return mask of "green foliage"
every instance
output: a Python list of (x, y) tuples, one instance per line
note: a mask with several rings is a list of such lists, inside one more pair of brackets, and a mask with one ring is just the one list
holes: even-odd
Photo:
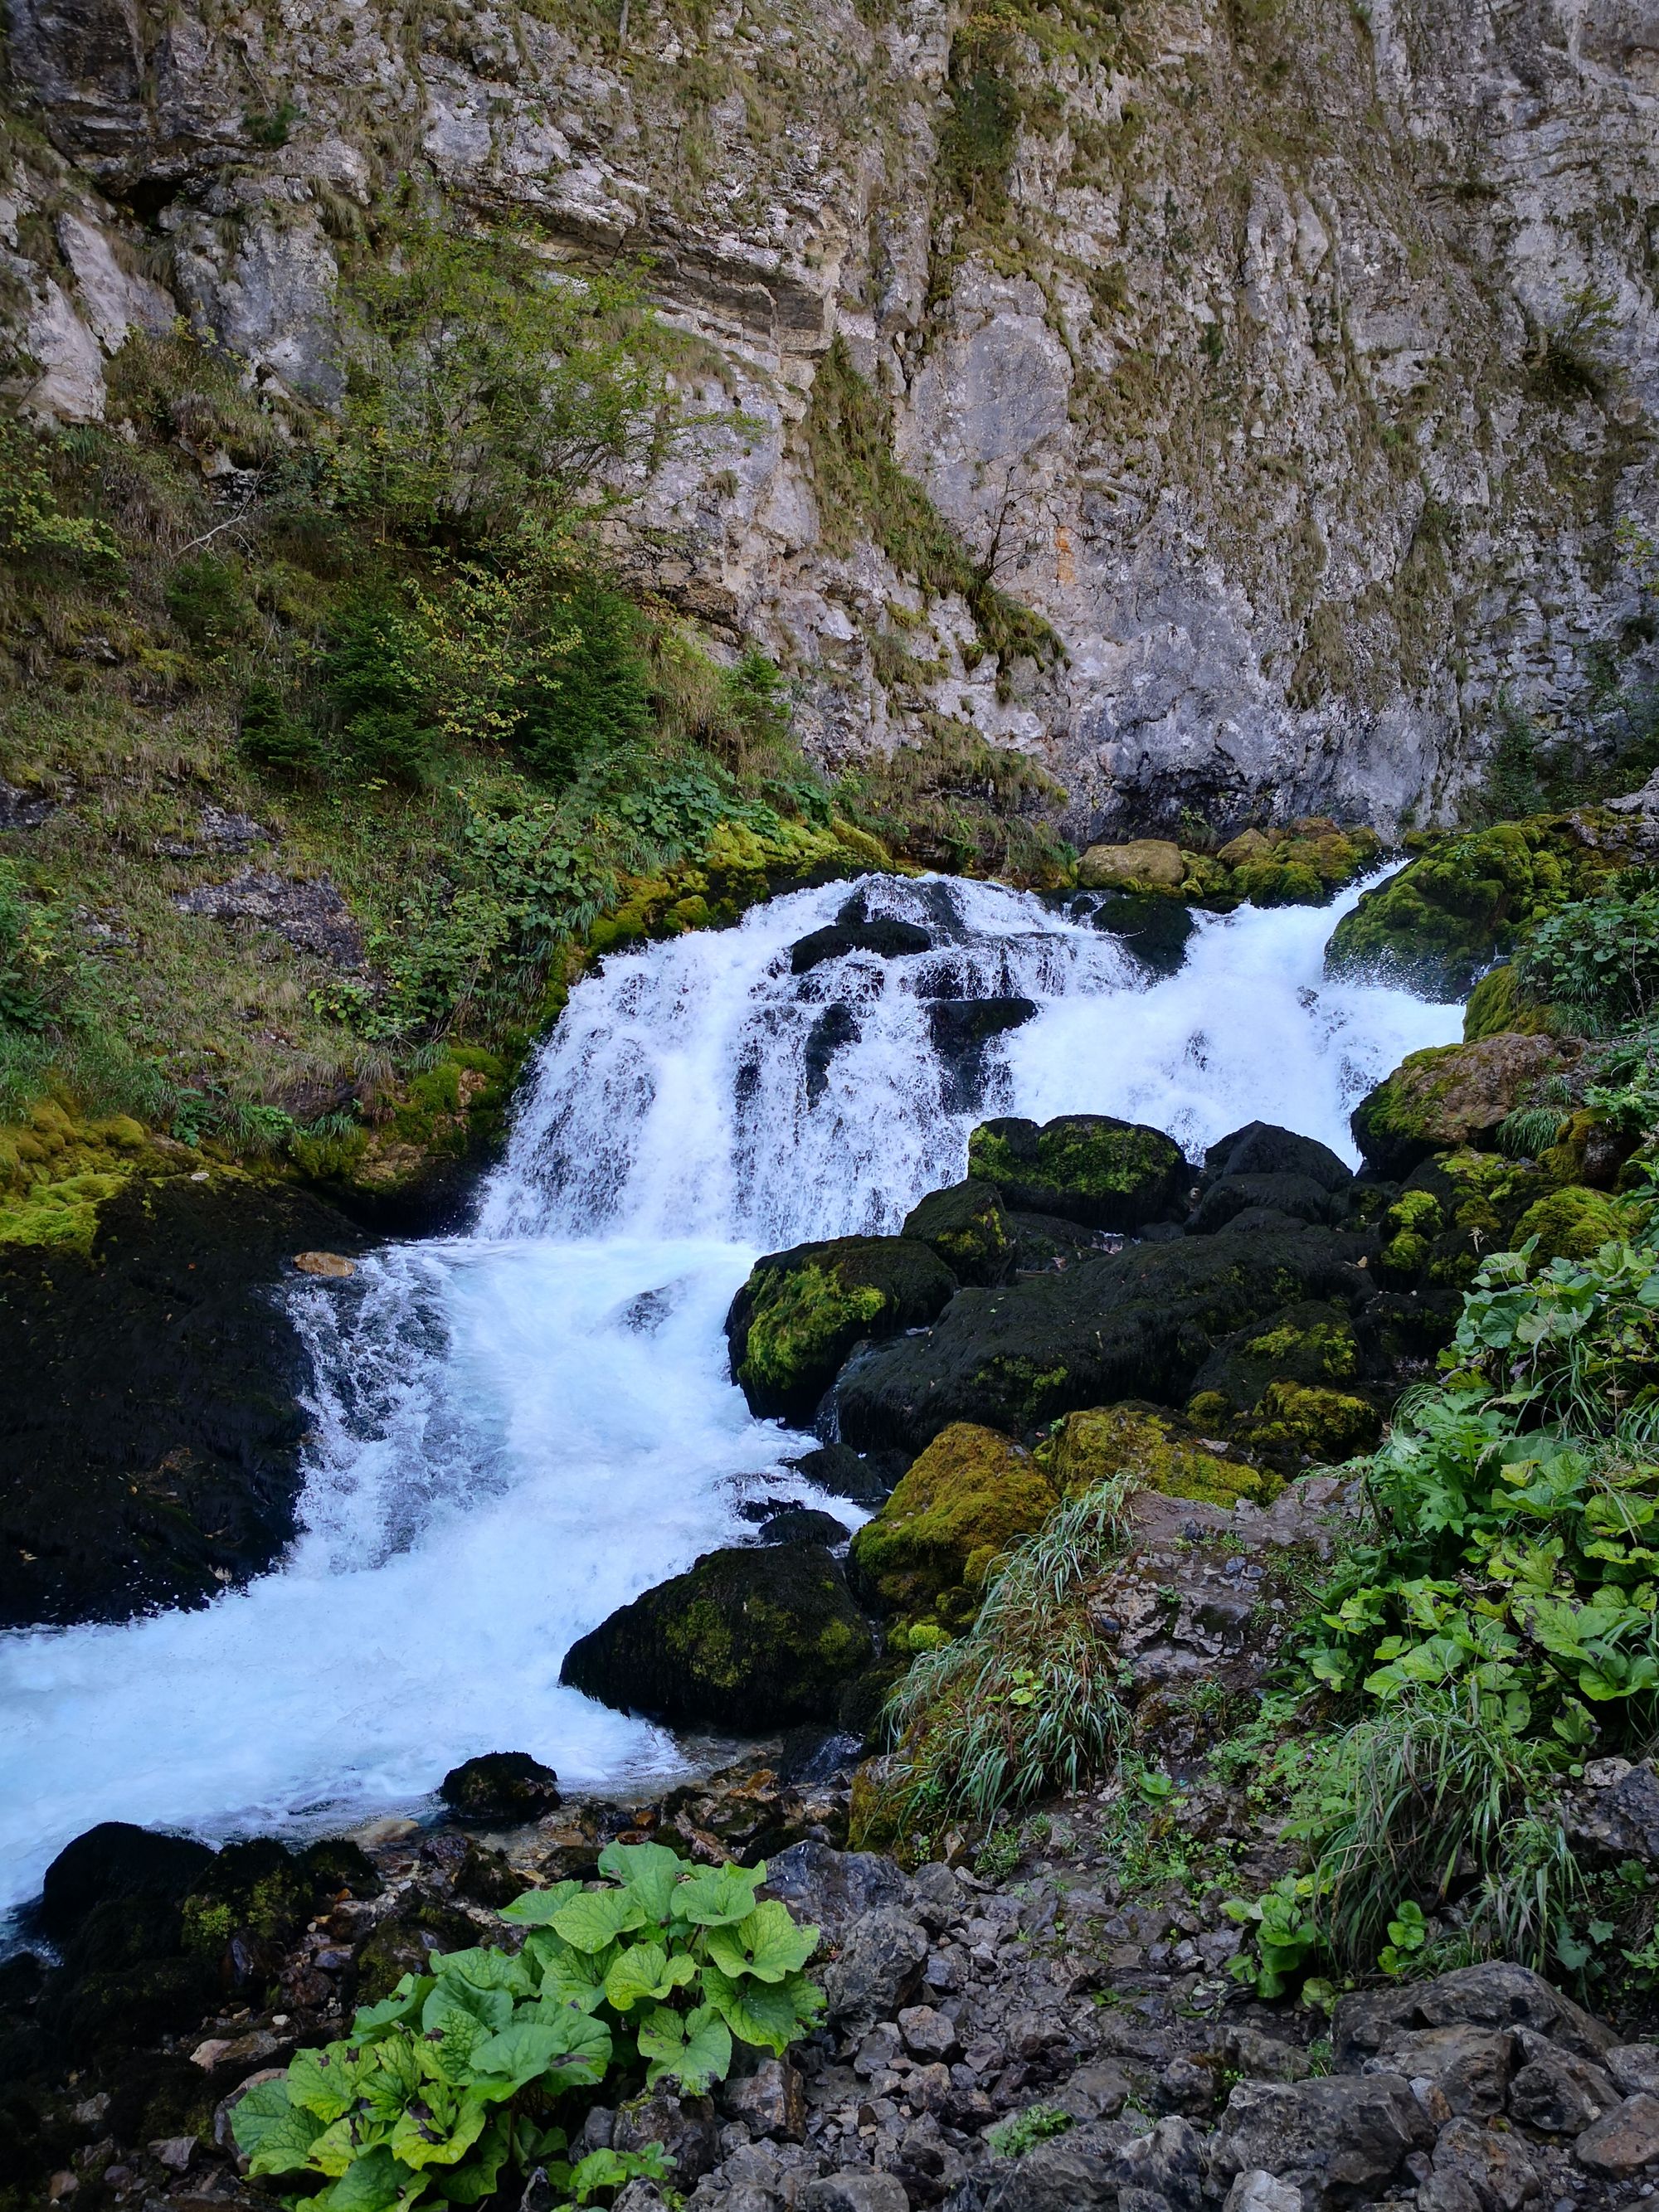
[(1037, 2143), (1067, 2133), (1075, 2123), (1073, 2115), (1056, 2106), (1038, 2102), (987, 2129), (985, 2141), (999, 2156), (1018, 2160)]
[(1425, 1949), (1430, 1936), (1430, 1923), (1419, 1904), (1408, 1899), (1398, 1904), (1397, 1917), (1389, 1920), (1386, 1927), (1389, 1941), (1378, 1955), (1378, 1965), (1384, 1974), (1395, 1978), (1402, 1976), (1416, 1956)]
[(1588, 282), (1566, 292), (1565, 315), (1544, 332), (1532, 365), (1533, 383), (1540, 397), (1557, 404), (1571, 404), (1586, 398), (1599, 399), (1606, 395), (1613, 378), (1604, 349), (1620, 328), (1616, 299)]
[(434, 779), (440, 757), (441, 734), (422, 712), (433, 679), (428, 639), (405, 599), (382, 580), (374, 580), (347, 600), (319, 667), (329, 700), (340, 717), (343, 738), (352, 757), (367, 774), (418, 790)]
[(52, 946), (37, 908), (27, 897), (15, 865), (0, 860), (0, 1028), (39, 1032), (46, 1027), (51, 1018), (51, 1000), (47, 980)]
[(212, 553), (204, 552), (178, 563), (166, 586), (165, 599), (170, 614), (195, 646), (212, 656), (222, 653), (247, 632), (254, 612), (246, 597), (238, 564)]
[(451, 2203), (477, 2204), (538, 2165), (568, 2202), (580, 2204), (636, 2177), (665, 2183), (672, 2168), (659, 2144), (639, 2153), (595, 2152), (573, 2164), (560, 2112), (632, 2076), (697, 2095), (729, 2071), (734, 2039), (781, 2054), (817, 2016), (823, 1997), (802, 1971), (817, 1944), (818, 1930), (796, 1925), (785, 1905), (756, 1899), (765, 1867), (695, 1869), (665, 1846), (610, 1844), (599, 1860), (608, 1886), (585, 1889), (573, 1881), (523, 1895), (501, 1916), (526, 1934), (516, 1954), (492, 1947), (431, 1956), (428, 1973), (405, 1975), (390, 1996), (358, 2012), (348, 2038), (297, 2055), (282, 2079), (254, 2085), (234, 2107), (232, 2127), (252, 2173), (301, 2184), (283, 2201), (343, 2212), (404, 2212), (430, 2193)]
[(572, 642), (554, 660), (526, 678), (514, 701), (520, 711), (507, 740), (538, 779), (559, 786), (568, 784), (586, 763), (641, 745), (653, 726), (648, 670), (639, 644), (641, 623), (638, 611), (618, 595), (593, 583), (560, 604), (556, 613)]
[(601, 472), (654, 459), (668, 433), (665, 377), (670, 339), (645, 305), (637, 277), (627, 270), (582, 276), (551, 265), (530, 236), (499, 229), (476, 234), (432, 217), (400, 216), (341, 286), (349, 376), (332, 470), (336, 495), (345, 508), (380, 517), (392, 530), (415, 538), (452, 532), (465, 541), (544, 542), (595, 499)]
[(1521, 980), (1535, 998), (1556, 1003), (1574, 1022), (1596, 1034), (1645, 1017), (1659, 1001), (1659, 889), (1645, 872), (1628, 874), (1616, 889), (1597, 898), (1571, 903), (1540, 923), (1516, 963)]
[(895, 1748), (881, 1776), (866, 1826), (872, 1836), (933, 1832), (956, 1817), (988, 1823), (1002, 1808), (1017, 1809), (1043, 1796), (1077, 1788), (1107, 1770), (1127, 1737), (1127, 1721), (1113, 1650), (1090, 1622), (1082, 1593), (1123, 1546), (1127, 1478), (1096, 1486), (1064, 1505), (1042, 1528), (1009, 1551), (968, 1634), (915, 1660), (890, 1702), (886, 1718)]
[(313, 779), (321, 770), (325, 757), (323, 745), (310, 722), (292, 709), (282, 688), (267, 678), (255, 678), (243, 691), (240, 722), (240, 747), (250, 764), (262, 773), (281, 781), (305, 781)]
[(48, 449), (41, 438), (9, 411), (0, 410), (0, 558), (14, 564), (44, 562), (81, 571), (91, 580), (107, 585), (117, 581), (123, 566), (119, 541), (107, 523), (63, 512), (45, 460)]
[(1272, 1999), (1283, 1996), (1291, 1980), (1302, 1972), (1322, 1949), (1323, 1936), (1312, 1907), (1320, 1887), (1316, 1877), (1287, 1875), (1255, 1899), (1228, 1899), (1222, 1907), (1228, 1917), (1246, 1928), (1250, 1940), (1230, 1961), (1229, 1971), (1234, 1979), (1248, 1984), (1261, 1998)]
[(1020, 117), (1018, 94), (978, 41), (959, 42), (952, 54), (947, 88), (951, 110), (939, 139), (939, 168), (963, 204), (982, 216), (1000, 208), (1006, 195), (1007, 178), (1016, 143)]

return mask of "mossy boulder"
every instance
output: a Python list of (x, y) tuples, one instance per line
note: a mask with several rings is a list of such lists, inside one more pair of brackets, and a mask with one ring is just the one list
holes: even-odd
[(1383, 1213), (1378, 1272), (1387, 1282), (1456, 1295), (1468, 1286), (1483, 1254), (1512, 1248), (1519, 1240), (1519, 1223), (1529, 1207), (1557, 1188), (1557, 1178), (1541, 1164), (1512, 1160), (1503, 1155), (1466, 1149), (1438, 1155), (1417, 1167)]
[(1352, 1316), (1340, 1304), (1309, 1300), (1287, 1306), (1229, 1337), (1214, 1349), (1194, 1378), (1188, 1414), (1212, 1429), (1255, 1408), (1271, 1383), (1281, 1380), (1323, 1388), (1351, 1384), (1361, 1376), (1366, 1363)]
[(971, 1178), (928, 1194), (913, 1208), (902, 1224), (901, 1237), (928, 1245), (960, 1282), (984, 1285), (1003, 1280), (1015, 1261), (1016, 1233), (998, 1187), (984, 1178)]
[(1170, 1138), (1155, 1128), (1103, 1115), (1067, 1115), (1042, 1124), (1010, 1117), (983, 1123), (971, 1133), (969, 1150), (969, 1176), (994, 1184), (1012, 1209), (1076, 1221), (1091, 1228), (1129, 1232), (1167, 1212), (1189, 1173), (1183, 1155)]
[(952, 1626), (972, 1616), (993, 1562), (1018, 1538), (1042, 1526), (1059, 1502), (1054, 1485), (1027, 1450), (998, 1431), (960, 1422), (945, 1428), (915, 1460), (881, 1510), (854, 1535), (848, 1576), (855, 1590), (874, 1607), (913, 1620), (931, 1612)]
[(1559, 1257), (1572, 1260), (1588, 1260), (1607, 1242), (1628, 1236), (1633, 1224), (1633, 1210), (1601, 1192), (1581, 1186), (1569, 1186), (1537, 1199), (1520, 1217), (1513, 1231), (1517, 1244), (1536, 1236), (1538, 1242), (1537, 1258), (1540, 1262)]
[(855, 1344), (863, 1340), (884, 1338), (933, 1321), (957, 1291), (957, 1278), (929, 1244), (912, 1237), (853, 1237), (798, 1247), (761, 1259), (734, 1300), (725, 1323), (733, 1376), (756, 1414), (801, 1421), (810, 1418)]
[(1577, 817), (1550, 814), (1447, 838), (1362, 899), (1338, 924), (1327, 947), (1326, 970), (1334, 976), (1362, 975), (1397, 982), (1443, 1000), (1465, 997), (1480, 975), (1530, 927), (1569, 901), (1590, 893), (1620, 866), (1618, 831), (1592, 846)]
[(1077, 1257), (1063, 1272), (1024, 1276), (1003, 1287), (963, 1289), (927, 1334), (873, 1346), (848, 1366), (836, 1385), (835, 1401), (843, 1438), (858, 1449), (899, 1445), (918, 1451), (954, 1421), (969, 1421), (1025, 1437), (1065, 1413), (1135, 1397), (1181, 1404), (1212, 1346), (1232, 1332), (1299, 1300), (1337, 1298), (1351, 1309), (1371, 1296), (1371, 1275), (1354, 1264), (1365, 1249), (1361, 1240), (1322, 1228), (1302, 1228), (1135, 1244), (1120, 1254)]
[(1553, 1035), (1563, 1033), (1565, 1025), (1553, 1007), (1529, 1000), (1520, 983), (1517, 969), (1512, 963), (1504, 963), (1489, 970), (1474, 987), (1464, 1008), (1463, 1042), (1471, 1042), (1503, 1032)]
[(1269, 1384), (1253, 1413), (1237, 1425), (1234, 1433), (1247, 1449), (1288, 1468), (1299, 1464), (1343, 1461), (1375, 1445), (1382, 1431), (1382, 1413), (1369, 1399), (1351, 1393), (1280, 1379)]
[(88, 1117), (64, 1099), (47, 1096), (35, 1102), (24, 1121), (0, 1127), (0, 1245), (89, 1256), (103, 1208), (136, 1174), (177, 1173), (177, 1162), (131, 1116)]
[(1080, 887), (1090, 890), (1116, 888), (1141, 891), (1179, 892), (1189, 872), (1188, 859), (1178, 845), (1170, 841), (1145, 838), (1118, 844), (1093, 844), (1087, 848), (1079, 860), (1076, 878)]
[(532, 1821), (556, 1808), (562, 1802), (556, 1772), (526, 1752), (489, 1753), (475, 1756), (447, 1772), (438, 1790), (441, 1799), (460, 1820)]
[(833, 1556), (819, 1546), (724, 1548), (702, 1556), (689, 1571), (649, 1589), (570, 1647), (559, 1680), (610, 1705), (681, 1726), (706, 1724), (750, 1732), (833, 1716), (843, 1687), (870, 1663), (871, 1632)]
[(1133, 1405), (1080, 1410), (1066, 1416), (1037, 1449), (1036, 1460), (1067, 1498), (1118, 1477), (1127, 1477), (1133, 1487), (1153, 1490), (1168, 1496), (1230, 1507), (1242, 1498), (1254, 1503), (1268, 1503), (1281, 1486), (1277, 1478), (1219, 1453), (1168, 1417)]
[(1562, 1065), (1560, 1048), (1548, 1036), (1504, 1031), (1468, 1043), (1427, 1048), (1409, 1054), (1398, 1069), (1364, 1098), (1350, 1117), (1354, 1138), (1368, 1164), (1384, 1175), (1401, 1176), (1434, 1152), (1490, 1140), (1502, 1120), (1525, 1099), (1539, 1079)]
[(1164, 978), (1177, 973), (1184, 963), (1189, 943), (1198, 924), (1187, 903), (1162, 892), (1108, 890), (1091, 899), (1085, 896), (1073, 902), (1073, 918), (1091, 920), (1096, 930), (1115, 937), (1150, 975)]
[(1304, 817), (1278, 830), (1248, 830), (1223, 846), (1214, 857), (1229, 872), (1227, 890), (1233, 896), (1262, 907), (1322, 903), (1374, 863), (1381, 848), (1379, 837), (1365, 826), (1342, 828), (1329, 817)]

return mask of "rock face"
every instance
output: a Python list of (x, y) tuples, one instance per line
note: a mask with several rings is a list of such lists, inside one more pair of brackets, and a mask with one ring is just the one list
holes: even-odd
[(870, 1632), (830, 1553), (816, 1544), (790, 1544), (706, 1553), (686, 1572), (647, 1591), (571, 1646), (562, 1666), (560, 1680), (611, 1705), (684, 1725), (710, 1723), (753, 1732), (832, 1714), (841, 1689), (869, 1663)]
[[(119, 0), (17, 0), (8, 52), (15, 92), (70, 167), (19, 151), (15, 335), (36, 367), (30, 404), (70, 420), (107, 414), (109, 356), (179, 307), (269, 380), (328, 402), (342, 387), (331, 311), (338, 238), (411, 165), (460, 202), (531, 224), (563, 256), (643, 256), (665, 306), (699, 341), (691, 398), (710, 426), (661, 468), (634, 514), (626, 550), (644, 583), (729, 634), (753, 633), (800, 674), (812, 739), (828, 757), (923, 738), (942, 716), (1035, 752), (1069, 789), (1068, 830), (1080, 845), (1178, 823), (1183, 805), (1237, 828), (1253, 811), (1399, 819), (1444, 806), (1494, 739), (1500, 696), (1549, 723), (1581, 710), (1607, 655), (1640, 673), (1639, 588), (1612, 527), (1650, 499), (1659, 350), (1643, 210), (1657, 199), (1648, 16), (1628, 0), (1553, 0), (1498, 13), (1468, 0), (1410, 0), (1357, 15), (1343, 0), (1291, 0), (1268, 11), (1148, 0), (1065, 41), (994, 38), (933, 0), (872, 12), (848, 1), (698, 19), (636, 4), (627, 18), (467, 5), (415, 31), (392, 9), (313, 0), (284, 14), (144, 12)], [(829, 387), (857, 374), (972, 562), (1052, 623), (1067, 651), (1042, 659), (988, 636), (965, 597), (921, 592), (890, 521), (839, 498)], [(171, 295), (135, 268), (134, 247), (171, 265)]]

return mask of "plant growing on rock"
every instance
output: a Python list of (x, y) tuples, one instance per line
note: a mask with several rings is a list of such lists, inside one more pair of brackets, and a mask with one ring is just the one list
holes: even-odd
[(796, 1925), (786, 1905), (756, 1899), (766, 1867), (694, 1869), (665, 1846), (610, 1844), (599, 1861), (609, 1883), (588, 1889), (572, 1881), (522, 1896), (501, 1916), (526, 1934), (520, 1951), (488, 1947), (432, 1956), (430, 1973), (404, 1975), (392, 1996), (358, 2012), (349, 2035), (320, 2051), (301, 2051), (282, 2078), (253, 2084), (234, 2108), (232, 2128), (252, 2172), (297, 2184), (283, 2201), (335, 2212), (400, 2212), (432, 2196), (454, 2204), (477, 2204), (501, 2187), (506, 2174), (543, 2169), (551, 2187), (577, 2204), (638, 2176), (665, 2182), (672, 2168), (659, 2144), (633, 2154), (599, 2150), (571, 2162), (561, 2104), (629, 2073), (698, 2094), (730, 2069), (734, 2039), (781, 2054), (815, 2020), (823, 2000), (802, 1970), (818, 1944), (817, 1929)]

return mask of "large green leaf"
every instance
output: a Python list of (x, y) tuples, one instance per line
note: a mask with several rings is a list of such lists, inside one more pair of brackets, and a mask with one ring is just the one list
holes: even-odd
[(755, 1909), (755, 1891), (766, 1876), (763, 1862), (751, 1869), (732, 1865), (697, 1870), (675, 1893), (674, 1908), (677, 1917), (696, 1925), (707, 1927), (733, 1924), (746, 1918)]
[(610, 1889), (586, 1892), (573, 1899), (553, 1917), (552, 1927), (574, 1948), (586, 1954), (599, 1953), (622, 1935), (643, 1926), (647, 1916), (641, 1900), (626, 1890)]
[(471, 2053), (480, 2041), (510, 2024), (514, 1999), (507, 1990), (482, 1990), (441, 1974), (422, 2007), (422, 2027), (438, 2073), (450, 2081), (462, 2081), (470, 2070)]
[(618, 1954), (605, 1976), (605, 1996), (617, 2011), (626, 2012), (642, 2001), (661, 2002), (676, 1988), (690, 1983), (696, 1971), (696, 1962), (684, 1951), (671, 1957), (661, 1944), (647, 1943), (633, 1945)]
[(309, 2212), (404, 2212), (424, 2192), (424, 2177), (399, 2162), (383, 2145), (356, 2158), (331, 2186), (307, 2202)]
[(539, 1995), (544, 2006), (568, 2005), (589, 2013), (604, 1999), (604, 1978), (615, 1955), (616, 1946), (593, 1954), (576, 1951), (551, 1929), (535, 1932), (526, 1941), (525, 1952), (540, 1974)]
[(764, 1901), (743, 1920), (735, 1924), (711, 1927), (707, 1938), (708, 1956), (722, 1972), (733, 1978), (747, 1974), (767, 1983), (778, 1983), (803, 1968), (818, 1945), (819, 1931), (815, 1926), (797, 1926), (782, 1902)]
[(529, 1928), (547, 1927), (559, 1911), (582, 1890), (580, 1881), (563, 1881), (544, 1889), (528, 1892), (501, 1910), (499, 1917), (512, 1924)]
[(286, 2082), (294, 2102), (305, 2107), (326, 2125), (349, 2110), (356, 2096), (362, 2062), (359, 2055), (343, 2041), (330, 2044), (324, 2050), (306, 2049), (296, 2054), (289, 2069)]
[(434, 2086), (429, 2099), (411, 2103), (392, 2132), (389, 2145), (394, 2156), (416, 2169), (435, 2165), (453, 2166), (466, 2154), (481, 2136), (489, 2113), (486, 2100), (472, 2091), (459, 2094)]
[[(611, 2035), (605, 2025), (572, 2013), (562, 2018), (520, 2020), (476, 2046), (472, 2054), (472, 2088), (494, 2102), (507, 2098), (529, 2083), (556, 2069), (565, 2087), (579, 2078), (600, 2079), (610, 2054)], [(573, 2063), (561, 2068), (556, 2063), (566, 2058)]]
[(769, 2050), (779, 2056), (812, 2024), (823, 2005), (823, 1993), (802, 1972), (790, 1975), (775, 1984), (746, 1978), (738, 1980), (726, 1977), (711, 1960), (702, 1968), (702, 1986), (705, 1996), (739, 2040)]
[(349, 2042), (356, 2047), (380, 2040), (395, 2027), (416, 2019), (434, 1984), (434, 1976), (405, 1973), (392, 1994), (374, 2005), (359, 2008), (355, 2015)]
[(458, 2167), (427, 2169), (426, 2177), (441, 2197), (452, 2203), (465, 2205), (477, 2204), (494, 2193), (511, 2146), (512, 2129), (508, 2115), (498, 2111), (493, 2112), (472, 2153)]
[(286, 2077), (254, 2084), (240, 2098), (231, 2112), (231, 2130), (239, 2149), (249, 2158), (252, 2174), (279, 2174), (301, 2170), (307, 2165), (311, 2144), (323, 2127), (315, 2115), (293, 2101)]
[(489, 1990), (505, 1990), (516, 1997), (534, 1994), (535, 1982), (528, 1963), (522, 1957), (492, 1948), (476, 1948), (447, 1954), (434, 1954), (431, 1963), (435, 1975), (463, 1980), (474, 1988)]
[(654, 2087), (663, 2078), (677, 2081), (683, 2094), (703, 2094), (713, 2081), (724, 2079), (731, 2068), (732, 2039), (728, 2027), (712, 2004), (702, 2004), (684, 2017), (662, 2006), (647, 2014), (639, 2029), (637, 2041), (640, 2056), (647, 2061), (647, 2086)]
[(627, 1845), (613, 1842), (602, 1851), (598, 1861), (599, 1871), (620, 1883), (641, 1901), (649, 1919), (662, 1922), (671, 1917), (672, 1893), (688, 1870), (686, 1863), (678, 1853), (659, 1844)]

